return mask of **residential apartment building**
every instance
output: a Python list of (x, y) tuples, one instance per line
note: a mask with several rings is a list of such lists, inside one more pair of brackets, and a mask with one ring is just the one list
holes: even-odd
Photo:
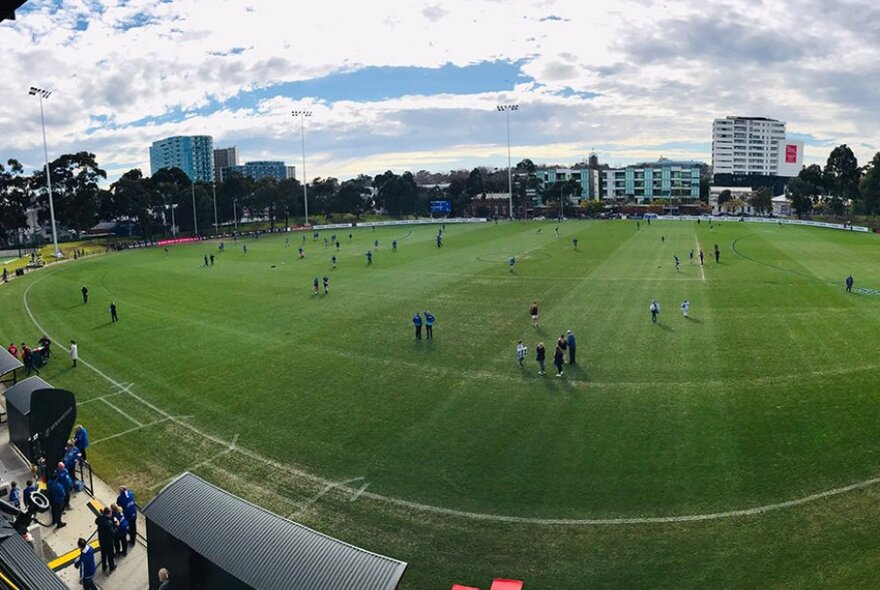
[(296, 166), (292, 165), (287, 165), (286, 168), (286, 178), (289, 179), (295, 179), (296, 177)]
[(760, 117), (727, 117), (722, 119), (715, 119), (713, 123), (712, 162), (713, 174), (769, 175), (777, 175), (779, 145), (786, 141), (786, 122)]
[(223, 169), (227, 167), (238, 165), (238, 154), (236, 145), (231, 147), (225, 148), (214, 149), (214, 177), (217, 182), (223, 182)]
[[(580, 200), (593, 200), (597, 199), (600, 192), (600, 174), (601, 170), (590, 168), (575, 169), (563, 168), (536, 169), (535, 174), (541, 185), (542, 189), (557, 182), (565, 182), (571, 180), (576, 181), (580, 186)], [(579, 197), (573, 197), (574, 201)]]
[(663, 198), (698, 199), (700, 194), (700, 176), (705, 164), (694, 161), (676, 161), (662, 159), (654, 163), (644, 163), (601, 171), (601, 197), (606, 200), (624, 200), (634, 198), (639, 200)]
[(803, 165), (803, 142), (788, 140), (786, 136), (786, 122), (762, 117), (728, 117), (713, 120), (712, 158), (714, 185), (726, 187), (750, 187), (769, 186), (775, 194), (781, 194), (788, 179), (798, 174)]
[(223, 173), (224, 177), (231, 173), (237, 173), (257, 181), (267, 177), (273, 178), (279, 182), (288, 178), (288, 168), (283, 161), (251, 161), (244, 164), (245, 165), (230, 166), (223, 169)]
[(213, 140), (211, 136), (175, 136), (153, 142), (149, 150), (150, 155), (151, 175), (163, 168), (179, 167), (190, 179), (201, 182), (212, 182), (214, 177)]

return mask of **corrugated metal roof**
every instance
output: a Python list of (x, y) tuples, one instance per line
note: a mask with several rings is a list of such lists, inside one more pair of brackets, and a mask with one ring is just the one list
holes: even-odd
[(36, 390), (45, 389), (54, 389), (53, 386), (38, 377), (34, 376), (21, 381), (9, 388), (4, 393), (7, 401), (7, 405), (12, 404), (17, 410), (23, 414), (29, 413), (31, 401), (31, 393)]
[(0, 526), (3, 530), (0, 537), (5, 536), (0, 542), (0, 569), (9, 577), (19, 583), (22, 590), (69, 590), (67, 586), (43, 563), (30, 546), (11, 526), (8, 522), (0, 518)]
[(394, 590), (407, 567), (406, 563), (361, 549), (269, 512), (215, 486), (190, 473), (185, 473), (166, 487), (143, 508), (145, 517), (238, 579), (258, 590), (343, 590)]
[(0, 376), (4, 375), (24, 366), (20, 360), (12, 355), (5, 348), (0, 348)]

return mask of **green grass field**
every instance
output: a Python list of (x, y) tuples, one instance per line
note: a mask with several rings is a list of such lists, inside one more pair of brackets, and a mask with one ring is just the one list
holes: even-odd
[[(552, 222), (446, 227), (443, 249), (435, 247), (436, 226), (377, 229), (340, 230), (339, 268), (330, 270), (331, 249), (308, 238), (305, 260), (295, 259), (301, 233), (242, 240), (219, 253), (216, 242), (128, 252), (57, 265), (0, 287), (0, 340), (35, 342), (43, 330), (60, 344), (76, 339), (83, 363), (75, 370), (61, 357), (46, 366), (42, 377), (77, 394), (79, 419), (90, 430), (94, 468), (112, 484), (127, 482), (145, 501), (182, 470), (190, 470), (268, 508), (353, 543), (410, 562), (404, 588), (448, 588), (453, 581), (486, 587), (493, 576), (523, 578), (529, 588), (875, 587), (880, 579), (880, 489), (868, 481), (880, 476), (879, 296), (844, 292), (843, 279), (851, 272), (858, 288), (880, 289), (880, 243), (875, 235), (763, 224), (666, 222), (643, 223), (566, 221), (557, 239)], [(539, 340), (548, 345), (548, 366), (556, 337), (571, 327), (578, 338), (578, 363), (561, 378), (539, 376), (533, 352)], [(433, 341), (415, 341), (409, 318), (428, 309), (438, 317)], [(312, 279), (330, 275), (330, 295), (312, 295)], [(514, 349), (520, 337), (529, 347), (525, 370), (517, 367)], [(653, 297), (663, 306), (659, 324), (652, 325), (648, 308)], [(540, 326), (534, 329), (527, 314), (532, 300), (541, 306)], [(690, 249), (705, 250), (706, 265), (687, 260)], [(364, 254), (376, 238), (381, 244), (368, 268)], [(120, 322), (110, 324), (110, 300), (118, 304)], [(677, 307), (687, 297), (691, 318), (683, 319)], [(203, 254), (217, 255), (215, 267), (202, 267)], [(508, 257), (517, 256), (516, 274), (508, 272)], [(89, 304), (81, 303), (82, 284), (90, 289)], [(711, 252), (717, 242), (722, 258), (716, 265)], [(674, 270), (673, 253), (682, 259), (681, 271)]]

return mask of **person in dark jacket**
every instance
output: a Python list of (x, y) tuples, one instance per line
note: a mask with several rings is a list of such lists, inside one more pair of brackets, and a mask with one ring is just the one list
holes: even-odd
[(88, 300), (88, 288), (84, 285), (81, 290), (83, 299), (83, 303), (86, 304)]
[(545, 375), (545, 365), (546, 351), (544, 343), (540, 342), (536, 348), (536, 359), (540, 366), (539, 375)]
[(111, 302), (110, 308), (111, 318), (111, 322), (115, 322), (118, 321), (117, 307), (115, 303), (116, 302)]
[(129, 531), (129, 522), (123, 513), (122, 509), (116, 504), (111, 504), (111, 512), (116, 529), (116, 535), (114, 541), (114, 548), (116, 557), (120, 555), (127, 556), (127, 541), (126, 537)]
[(57, 478), (47, 480), (47, 489), (51, 508), (52, 522), (57, 528), (62, 528), (67, 525), (62, 520), (62, 515), (64, 506), (65, 492), (64, 488)]
[(567, 332), (567, 338), (566, 338), (568, 350), (569, 358), (569, 365), (575, 365), (576, 347), (576, 341), (573, 332), (569, 329)]
[(116, 502), (122, 509), (123, 513), (128, 520), (129, 526), (130, 544), (133, 545), (136, 543), (137, 529), (137, 522), (138, 510), (135, 499), (135, 494), (125, 486), (120, 486), (118, 490), (120, 492)]
[(31, 497), (33, 493), (37, 491), (37, 489), (34, 485), (32, 480), (28, 479), (26, 482), (26, 486), (23, 491), (23, 498), (24, 510), (28, 511), (31, 507), (32, 503)]
[(564, 354), (563, 350), (559, 344), (557, 344), (554, 354), (554, 364), (557, 368), (557, 372), (556, 377), (562, 377), (563, 375)]
[(97, 526), (98, 538), (100, 546), (102, 571), (106, 573), (108, 566), (111, 572), (116, 569), (114, 554), (114, 546), (116, 534), (115, 528), (110, 507), (105, 507), (100, 515), (96, 518), (95, 522)]
[(96, 565), (94, 555), (94, 549), (88, 544), (84, 538), (79, 538), (77, 544), (80, 550), (80, 555), (74, 562), (74, 566), (80, 570), (80, 583), (85, 590), (98, 590), (93, 579), (96, 573)]

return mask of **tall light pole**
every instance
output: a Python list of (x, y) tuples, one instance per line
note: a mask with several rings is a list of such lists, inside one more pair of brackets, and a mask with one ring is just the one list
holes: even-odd
[(508, 160), (509, 201), (509, 208), (510, 220), (514, 219), (514, 215), (512, 195), (512, 183), (511, 160), (510, 126), (510, 111), (514, 111), (518, 110), (519, 106), (518, 104), (510, 104), (506, 105), (499, 105), (496, 107), (499, 112), (506, 112), (507, 132)]
[(50, 213), (54, 251), (54, 255), (57, 259), (63, 257), (58, 245), (56, 226), (54, 211), (54, 202), (51, 184), (50, 165), (49, 165), (47, 145), (43, 106), (43, 99), (47, 98), (51, 95), (51, 91), (31, 86), (29, 90), (29, 95), (35, 96), (39, 96), (40, 105), (41, 123), (44, 148), (46, 179), (49, 199)]
[(237, 199), (233, 198), (233, 208), (234, 226), (234, 230), (236, 234), (238, 233), (237, 218)]
[(298, 110), (293, 110), (290, 114), (294, 117), (300, 117), (301, 125), (302, 160), (303, 170), (302, 179), (303, 177), (304, 206), (305, 220), (305, 224), (308, 225), (308, 210), (307, 187), (306, 165), (305, 154), (304, 129), (304, 118), (312, 116), (312, 111)]

